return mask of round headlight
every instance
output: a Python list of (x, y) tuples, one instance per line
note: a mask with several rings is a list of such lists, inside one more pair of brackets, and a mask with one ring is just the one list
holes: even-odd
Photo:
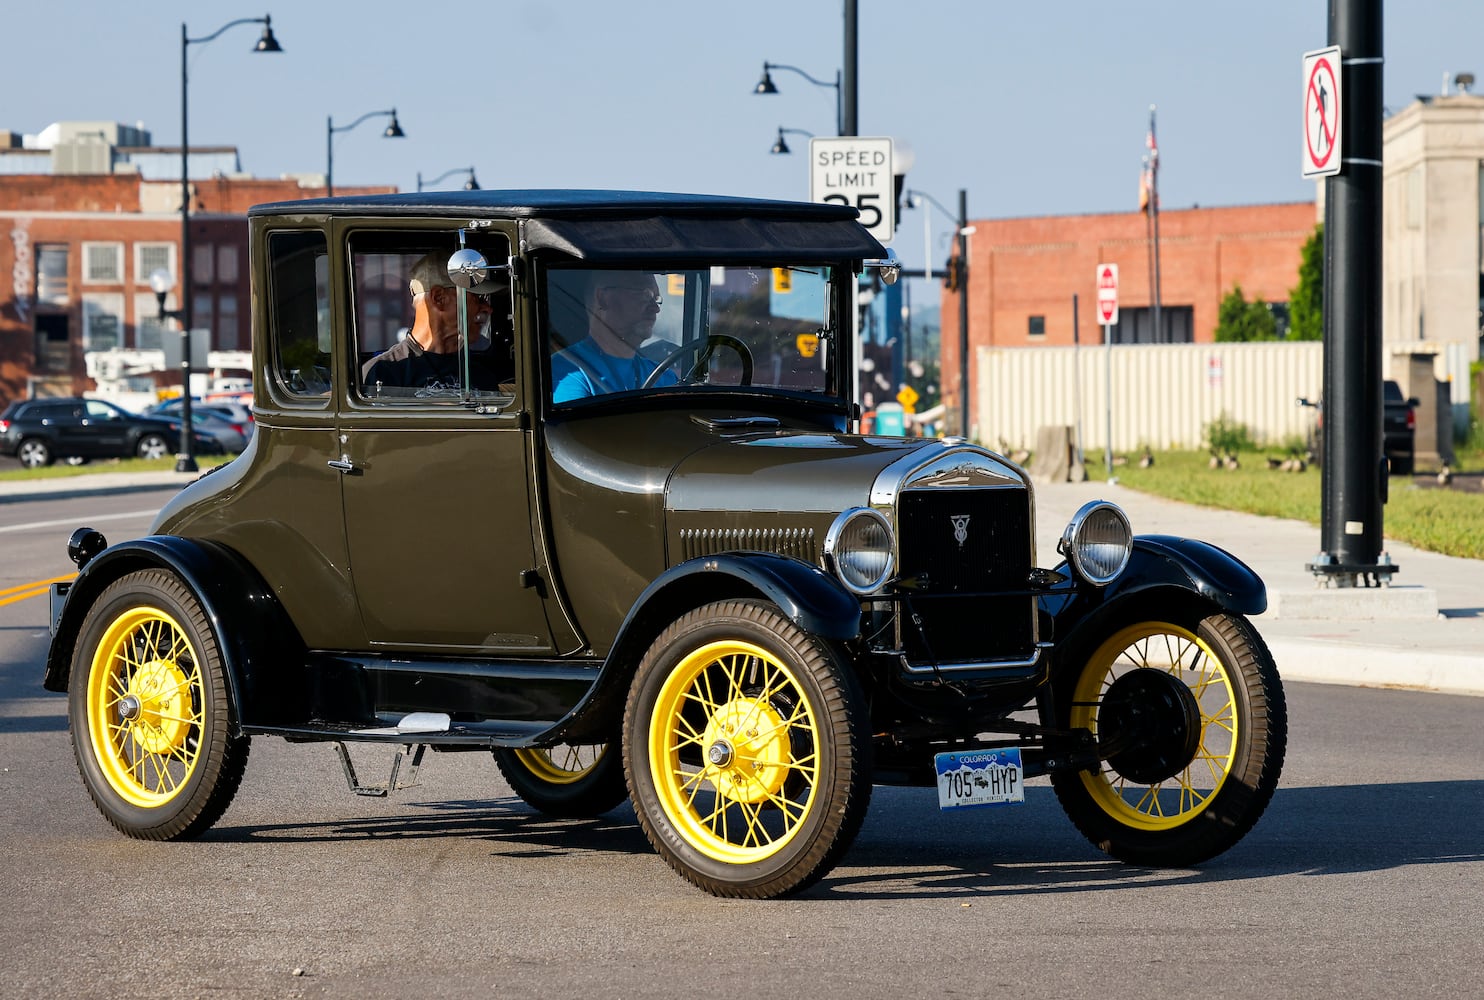
[(1068, 524), (1058, 545), (1058, 551), (1068, 558), (1076, 572), (1088, 582), (1096, 586), (1106, 586), (1123, 571), (1131, 555), (1132, 535), (1128, 518), (1118, 506), (1104, 501), (1092, 501), (1081, 507)]
[(867, 508), (852, 508), (839, 515), (831, 526), (825, 541), (825, 552), (836, 574), (845, 586), (854, 593), (864, 595), (876, 591), (886, 582), (894, 566), (892, 530), (887, 520), (880, 512)]

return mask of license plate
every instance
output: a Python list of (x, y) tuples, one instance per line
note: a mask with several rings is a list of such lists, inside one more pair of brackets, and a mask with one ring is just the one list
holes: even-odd
[(993, 805), (1024, 802), (1023, 770), (1019, 748), (942, 753), (935, 755), (939, 805), (943, 809)]

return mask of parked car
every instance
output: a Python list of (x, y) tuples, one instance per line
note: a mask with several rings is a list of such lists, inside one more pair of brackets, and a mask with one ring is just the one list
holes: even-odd
[[(254, 430), (252, 421), (242, 422), (234, 418), (234, 410), (230, 407), (192, 401), (192, 421), (197, 430), (217, 441), (227, 453), (236, 454), (245, 450)], [(164, 402), (153, 407), (148, 412), (154, 415), (166, 416), (179, 421), (184, 407), (178, 399)]]
[[(69, 397), (35, 399), (12, 402), (0, 416), (0, 453), (16, 457), (27, 469), (48, 465), (59, 458), (78, 459), (133, 457), (158, 458), (171, 454), (180, 442), (180, 420), (132, 413), (104, 400)], [(213, 437), (197, 432), (194, 436), (195, 448), (205, 455), (224, 451)]]
[[(237, 430), (250, 438), (253, 428), (253, 417), (251, 407), (239, 401), (223, 397), (192, 401), (192, 410), (210, 413), (237, 425)], [(150, 408), (149, 413), (178, 416), (183, 408), (183, 402), (177, 397), (162, 402)]]
[[(1383, 384), (1382, 443), (1390, 474), (1409, 475), (1414, 471), (1416, 411), (1418, 399), (1403, 397), (1399, 384), (1392, 380), (1384, 380)], [(1315, 415), (1309, 438), (1309, 449), (1316, 463), (1323, 461), (1324, 412), (1322, 400), (1315, 402), (1301, 396), (1297, 401), (1298, 405), (1315, 409)]]
[[(628, 799), (652, 847), (684, 878), (715, 895), (764, 898), (797, 892), (831, 871), (860, 827), (875, 783), (935, 787), (942, 809), (1023, 801), (1026, 778), (1045, 774), (1072, 823), (1104, 852), (1139, 865), (1193, 866), (1240, 841), (1269, 804), (1287, 746), (1284, 692), (1272, 657), (1249, 619), (1267, 607), (1263, 582), (1234, 556), (1198, 540), (1134, 533), (1116, 504), (1091, 501), (1068, 523), (1047, 566), (1036, 557), (1033, 484), (1021, 466), (967, 441), (857, 435), (855, 296), (864, 267), (894, 281), (895, 261), (844, 206), (681, 195), (477, 191), (297, 201), (249, 211), (258, 442), (244, 457), (205, 475), (167, 502), (145, 537), (112, 545), (87, 526), (72, 535), (76, 581), (55, 587), (44, 687), (67, 694), (77, 764), (96, 807), (123, 834), (152, 841), (194, 837), (219, 820), (239, 788), (253, 737), (334, 744), (353, 792), (389, 795), (426, 752), (487, 752), (522, 800), (545, 815), (596, 816)], [(362, 781), (347, 745), (399, 747), (385, 784)], [(459, 335), (456, 357), (422, 360), (416, 338), (435, 322)], [(426, 366), (415, 382), (363, 372), (387, 349)]]

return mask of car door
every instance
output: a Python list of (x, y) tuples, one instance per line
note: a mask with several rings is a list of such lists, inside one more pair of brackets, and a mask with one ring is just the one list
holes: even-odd
[(90, 399), (83, 402), (81, 437), (87, 442), (89, 450), (83, 454), (90, 456), (125, 456), (129, 454), (129, 437), (130, 421), (122, 411), (103, 401)]
[[(513, 374), (504, 389), (472, 399), (437, 388), (398, 393), (353, 376), (338, 399), (346, 538), (364, 630), (374, 648), (454, 654), (545, 656), (557, 653), (546, 615), (546, 588), (537, 569), (529, 514), (531, 433), (525, 413), (522, 387)], [(381, 351), (398, 345), (417, 325), (418, 302), (408, 285), (413, 265), (432, 250), (444, 261), (458, 246), (456, 229), (357, 231), (340, 243), (347, 248), (348, 293), (341, 316), (355, 361), (354, 376)], [(508, 254), (508, 237), (483, 233), (488, 259), (503, 262)], [(496, 311), (510, 314), (509, 292)]]

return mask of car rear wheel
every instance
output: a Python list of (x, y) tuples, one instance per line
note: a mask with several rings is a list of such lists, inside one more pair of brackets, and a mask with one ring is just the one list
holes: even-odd
[(531, 749), (495, 749), (494, 757), (501, 774), (519, 797), (530, 806), (549, 816), (568, 818), (590, 818), (609, 811), (627, 799), (628, 793), (623, 774), (621, 753), (616, 744), (601, 743), (581, 745), (561, 744), (555, 747)]
[(22, 465), (27, 468), (36, 468), (49, 465), (53, 462), (54, 458), (50, 448), (45, 441), (35, 438), (27, 438), (20, 443), (17, 452), (17, 458)]
[(711, 604), (682, 616), (658, 637), (643, 658), (631, 688), (625, 713), (623, 751), (631, 801), (646, 837), (671, 867), (696, 886), (721, 897), (772, 898), (803, 890), (827, 873), (848, 848), (863, 820), (870, 798), (867, 719), (857, 685), (831, 646), (801, 630), (770, 605), (752, 600)]
[(1058, 680), (1057, 701), (1063, 724), (1089, 730), (1097, 740), (1102, 761), (1098, 768), (1053, 773), (1052, 782), (1062, 806), (1079, 830), (1100, 850), (1132, 864), (1189, 867), (1229, 849), (1251, 829), (1270, 801), (1279, 779), (1286, 745), (1286, 709), (1283, 688), (1270, 652), (1245, 617), (1222, 614), (1202, 618), (1194, 614), (1139, 622), (1111, 633), (1079, 667)]
[(74, 752), (85, 786), (104, 817), (121, 832), (140, 839), (169, 840), (189, 838), (208, 828), (223, 814), (240, 784), (250, 749), (249, 737), (232, 735), (231, 708), (221, 656), (201, 605), (178, 579), (166, 571), (153, 569), (131, 573), (105, 588), (86, 615), (75, 650), (69, 692), (69, 712)]
[(137, 456), (142, 459), (155, 459), (162, 458), (169, 454), (169, 446), (165, 438), (158, 434), (150, 433), (140, 438), (137, 448)]

